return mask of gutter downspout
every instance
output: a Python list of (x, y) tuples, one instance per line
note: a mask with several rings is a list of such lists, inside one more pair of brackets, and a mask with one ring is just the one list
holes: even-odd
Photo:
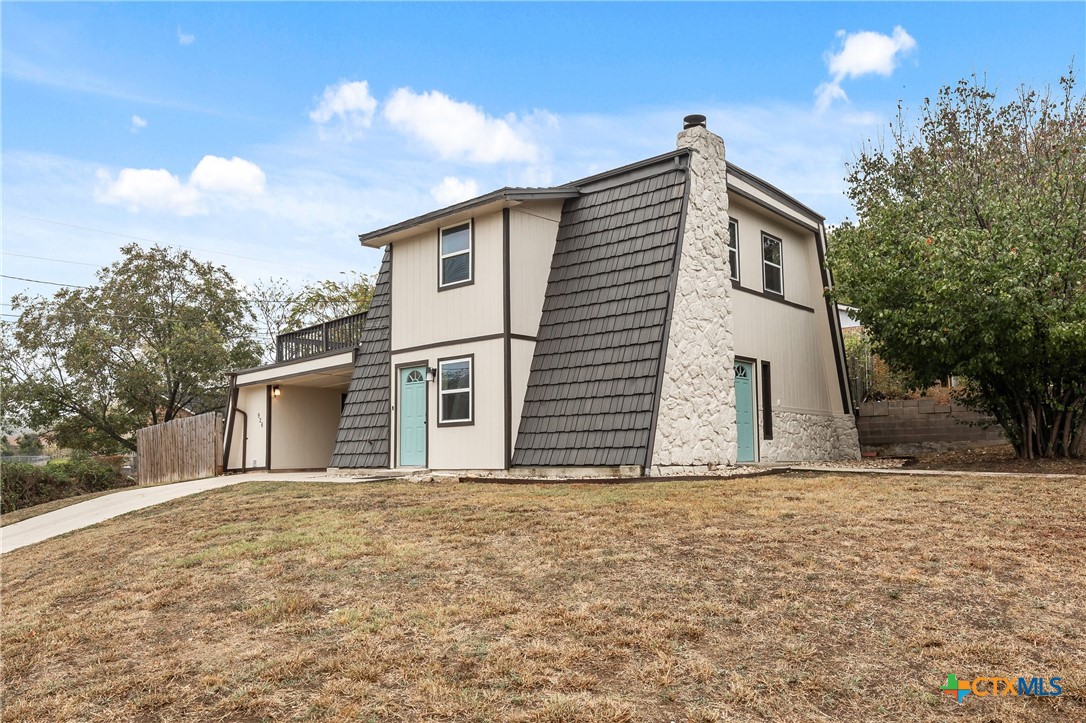
[(236, 383), (237, 373), (229, 373), (229, 382), (227, 404), (227, 415), (226, 428), (223, 449), (223, 462), (222, 466), (224, 475), (228, 470), (228, 464), (230, 455), (232, 438), (235, 424), (235, 414), (238, 398), (238, 389)]
[(824, 222), (819, 222), (816, 240), (816, 246), (822, 281), (826, 292), (824, 295), (831, 333), (831, 339), (836, 363), (839, 386), (844, 414), (856, 415), (851, 396), (851, 392), (848, 382), (847, 356), (844, 352), (844, 341), (840, 321), (835, 302), (828, 293), (833, 287), (832, 273), (827, 264), (827, 249), (825, 226)]
[(228, 393), (228, 411), (223, 449), (223, 475), (230, 472), (229, 464), (232, 442), (236, 426), (236, 414), (241, 413), (243, 421), (242, 454), (242, 473), (246, 470), (245, 464), (247, 428), (247, 413), (243, 410), (238, 409), (239, 389), (236, 382), (237, 374), (231, 372)]

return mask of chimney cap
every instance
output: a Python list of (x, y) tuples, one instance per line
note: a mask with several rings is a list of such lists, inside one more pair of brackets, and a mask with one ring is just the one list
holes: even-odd
[(684, 116), (683, 122), (684, 124), (683, 129), (686, 130), (699, 126), (706, 127), (706, 116), (698, 114)]

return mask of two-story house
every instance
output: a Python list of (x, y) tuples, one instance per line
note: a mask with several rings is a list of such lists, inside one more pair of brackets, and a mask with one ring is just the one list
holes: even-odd
[(725, 160), (723, 140), (706, 129), (703, 116), (688, 116), (674, 151), (559, 187), (503, 189), (360, 236), (361, 244), (384, 251), (372, 304), (367, 314), (281, 335), (279, 363), (233, 374), (225, 444), (227, 469), (410, 468), (465, 470), (639, 467), (646, 474), (702, 471), (744, 462), (856, 458), (859, 451), (846, 377), (838, 316), (823, 293), (832, 283), (825, 265), (825, 219), (795, 199)]

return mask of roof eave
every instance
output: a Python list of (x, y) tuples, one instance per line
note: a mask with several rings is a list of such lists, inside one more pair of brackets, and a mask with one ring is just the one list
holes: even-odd
[(755, 175), (728, 161), (727, 167), (728, 173), (733, 173), (748, 184), (764, 193), (775, 200), (789, 207), (796, 212), (808, 216), (817, 223), (825, 222), (825, 217), (783, 191)]
[(474, 215), (480, 215), (537, 200), (562, 200), (580, 195), (580, 190), (571, 186), (550, 188), (504, 188), (373, 231), (359, 235), (359, 240), (362, 245), (373, 248), (378, 248), (390, 243), (419, 233), (463, 220)]

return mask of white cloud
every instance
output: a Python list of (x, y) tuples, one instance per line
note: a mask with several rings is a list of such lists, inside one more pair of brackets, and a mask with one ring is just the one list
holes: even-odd
[(179, 44), (183, 46), (187, 46), (192, 44), (196, 39), (194, 34), (187, 34), (183, 32), (179, 25), (177, 28), (177, 36)]
[(95, 201), (106, 204), (123, 204), (134, 213), (143, 209), (167, 211), (183, 216), (208, 213), (208, 202), (218, 200), (236, 202), (264, 194), (265, 174), (255, 163), (236, 157), (229, 159), (208, 155), (199, 162), (186, 183), (165, 169), (146, 169), (126, 168), (121, 170), (115, 179), (108, 171), (100, 170), (96, 174), (100, 184), (95, 194)]
[(147, 120), (138, 115), (131, 115), (130, 127), (131, 133), (136, 133), (140, 130), (148, 126)]
[(452, 176), (446, 176), (441, 183), (430, 190), (432, 196), (441, 206), (446, 206), (475, 197), (479, 195), (477, 182), (473, 179), (462, 179)]
[(200, 161), (190, 176), (190, 185), (203, 191), (252, 195), (256, 195), (264, 192), (266, 178), (264, 172), (255, 163), (236, 157), (229, 159), (206, 154)]
[(533, 162), (538, 158), (539, 152), (524, 121), (511, 114), (503, 118), (490, 117), (473, 104), (453, 100), (439, 91), (432, 91), (419, 94), (408, 88), (400, 88), (394, 92), (384, 106), (384, 117), (398, 130), (419, 139), (436, 150), (442, 159), (461, 159), (479, 163), (493, 163), (505, 161), (520, 161)]
[(337, 85), (326, 87), (319, 103), (309, 114), (310, 120), (323, 126), (338, 117), (342, 124), (342, 132), (349, 138), (370, 127), (377, 107), (377, 102), (370, 93), (367, 81), (344, 81)]
[(183, 216), (206, 212), (200, 201), (200, 194), (198, 190), (182, 183), (177, 177), (164, 169), (142, 169), (124, 168), (114, 180), (107, 171), (98, 171), (98, 178), (105, 186), (96, 193), (96, 199), (101, 203), (119, 203), (127, 205), (130, 211), (137, 212), (142, 208), (171, 211)]
[(847, 100), (847, 96), (841, 86), (842, 80), (873, 74), (889, 77), (897, 67), (902, 56), (917, 48), (916, 40), (900, 26), (895, 26), (890, 36), (871, 31), (862, 31), (847, 34), (844, 30), (838, 31), (837, 36), (841, 42), (837, 51), (827, 54), (825, 59), (832, 79), (819, 85), (815, 92), (817, 109), (821, 112), (825, 110), (836, 100)]

